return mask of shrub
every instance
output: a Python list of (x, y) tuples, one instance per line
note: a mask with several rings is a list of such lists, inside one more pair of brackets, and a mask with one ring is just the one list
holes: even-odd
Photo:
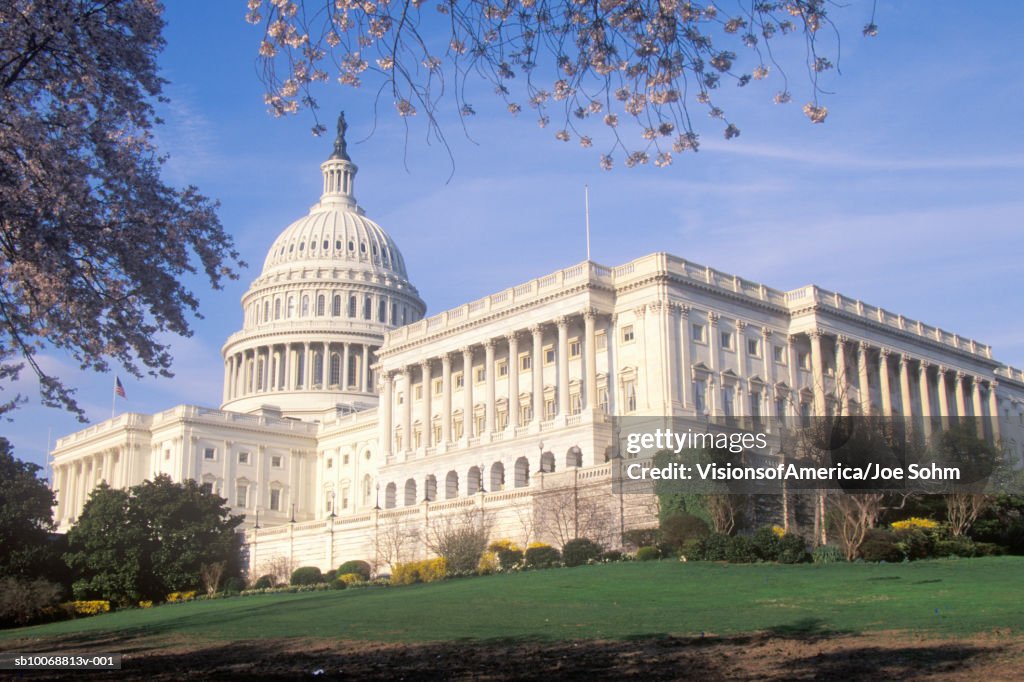
[(267, 574), (260, 577), (254, 584), (252, 589), (258, 590), (274, 588), (276, 581), (275, 576)]
[(677, 552), (690, 540), (707, 536), (710, 532), (707, 524), (703, 519), (688, 513), (679, 511), (668, 515), (662, 519), (658, 535), (659, 544), (671, 552)]
[(90, 616), (97, 615), (101, 613), (108, 613), (110, 610), (110, 602), (105, 600), (90, 600), (86, 601), (74, 601), (69, 604), (71, 610), (75, 616)]
[(934, 556), (935, 539), (932, 532), (920, 530), (916, 528), (897, 530), (891, 534), (904, 559), (915, 560), (928, 558)]
[(633, 529), (626, 531), (622, 534), (622, 541), (624, 545), (638, 548), (646, 546), (653, 546), (658, 542), (659, 528), (643, 528), (641, 529)]
[(290, 579), (290, 584), (294, 586), (311, 585), (324, 582), (323, 575), (319, 568), (311, 566), (304, 566), (294, 570)]
[(226, 580), (224, 584), (223, 591), (226, 594), (236, 594), (241, 592), (245, 587), (244, 581), (238, 577), (231, 577)]
[(517, 569), (522, 566), (524, 558), (524, 553), (522, 550), (509, 548), (510, 549), (498, 549), (496, 552), (501, 571), (508, 571)]
[(488, 575), (497, 571), (499, 567), (498, 557), (495, 551), (485, 551), (481, 556), (480, 560), (477, 567), (477, 573), (480, 575)]
[(636, 557), (638, 561), (648, 561), (660, 559), (661, 554), (657, 547), (653, 546), (644, 546), (637, 549)]
[(508, 539), (500, 539), (492, 542), (488, 545), (487, 549), (492, 552), (498, 553), (502, 550), (521, 550), (515, 543)]
[(938, 529), (941, 525), (932, 519), (915, 517), (891, 523), (892, 530), (908, 530), (912, 529), (931, 530)]
[(729, 540), (726, 550), (726, 560), (731, 563), (752, 563), (758, 561), (759, 556), (756, 548), (753, 542), (750, 538), (743, 536), (732, 536)]
[(332, 589), (337, 590), (342, 590), (347, 589), (349, 585), (339, 577), (335, 577), (335, 578), (327, 583)]
[(343, 563), (337, 570), (337, 575), (341, 576), (347, 574), (355, 573), (363, 577), (364, 582), (370, 580), (371, 572), (371, 566), (368, 562), (360, 560), (351, 560)]
[(783, 564), (793, 564), (807, 561), (809, 557), (804, 539), (796, 534), (790, 533), (784, 533), (779, 539), (779, 549), (777, 561)]
[(934, 549), (934, 556), (939, 558), (956, 557), (962, 557), (966, 558), (978, 556), (978, 549), (973, 540), (963, 537), (955, 537), (947, 540), (940, 540), (936, 541)]
[(605, 563), (616, 562), (622, 561), (624, 557), (623, 552), (616, 550), (610, 550), (603, 552), (598, 556), (598, 560)]
[(138, 603), (138, 607), (141, 609), (147, 609), (153, 607), (153, 601), (149, 600), (143, 600)]
[(845, 560), (845, 556), (840, 548), (833, 545), (820, 545), (814, 549), (811, 555), (813, 563), (819, 564), (838, 563)]
[(524, 557), (525, 568), (541, 569), (554, 567), (559, 565), (561, 560), (561, 553), (556, 549), (547, 545), (539, 545), (528, 548)]
[(750, 540), (757, 555), (761, 560), (766, 561), (773, 562), (778, 560), (781, 549), (781, 538), (775, 532), (773, 527), (766, 526), (759, 529), (752, 535)]
[(337, 569), (332, 569), (323, 574), (324, 582), (331, 583), (337, 579), (339, 575)]
[(185, 602), (194, 600), (196, 595), (196, 591), (186, 591), (184, 592), (173, 592), (167, 595), (166, 602), (169, 603)]
[(731, 540), (731, 536), (720, 533), (713, 533), (699, 540), (695, 545), (696, 553), (695, 559), (710, 561), (726, 561), (728, 557)]
[(336, 582), (344, 583), (346, 586), (350, 586), (367, 582), (360, 573), (346, 573), (340, 575), (336, 578)]
[(406, 585), (421, 582), (427, 583), (441, 580), (448, 574), (445, 558), (436, 558), (427, 560), (395, 564), (389, 583), (396, 585)]
[(594, 560), (601, 554), (603, 547), (599, 544), (586, 538), (577, 538), (568, 542), (563, 546), (562, 553), (562, 558), (565, 566), (571, 567), (582, 565)]
[(860, 548), (860, 553), (865, 561), (878, 562), (882, 561), (889, 562), (898, 562), (904, 558), (904, 554), (898, 543), (894, 534), (887, 530), (881, 529), (874, 529), (868, 532)]
[(22, 580), (12, 577), (7, 577), (0, 580), (0, 627), (20, 626), (44, 619), (48, 612), (53, 611), (61, 598), (61, 586), (41, 579)]

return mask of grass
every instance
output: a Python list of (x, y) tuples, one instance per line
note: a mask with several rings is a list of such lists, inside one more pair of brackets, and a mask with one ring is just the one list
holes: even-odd
[(275, 638), (321, 638), (405, 642), (504, 639), (626, 639), (660, 634), (689, 635), (767, 631), (794, 636), (878, 630), (901, 630), (939, 636), (959, 636), (997, 629), (1020, 633), (1024, 628), (1024, 557), (994, 557), (985, 559), (926, 561), (905, 564), (753, 565), (663, 562), (625, 563), (500, 575), (405, 587), (253, 596), (161, 606), (2, 632), (0, 639), (14, 638), (180, 636), (216, 640)]

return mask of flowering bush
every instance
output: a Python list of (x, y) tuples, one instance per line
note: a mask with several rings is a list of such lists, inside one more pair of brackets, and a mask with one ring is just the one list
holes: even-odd
[(346, 573), (338, 576), (337, 581), (343, 583), (347, 586), (351, 586), (357, 584), (365, 582), (363, 576), (358, 573)]
[(153, 605), (153, 601), (149, 600), (144, 600), (139, 602), (138, 606), (142, 609), (147, 609), (152, 607)]
[(776, 524), (776, 525), (771, 526), (771, 531), (776, 537), (781, 539), (787, 532), (783, 527)]
[(508, 539), (501, 539), (491, 542), (488, 546), (487, 550), (497, 553), (503, 551), (521, 551), (521, 548), (514, 542)]
[(70, 602), (71, 610), (75, 616), (92, 616), (101, 613), (108, 613), (110, 610), (110, 602), (103, 600), (93, 600), (91, 601), (76, 601)]
[(168, 594), (166, 600), (168, 603), (185, 602), (194, 600), (196, 596), (196, 591), (188, 591), (186, 592), (175, 592)]
[(909, 530), (913, 529), (932, 530), (939, 528), (940, 524), (932, 519), (916, 517), (911, 518), (895, 522), (891, 524), (892, 529), (897, 530)]
[(406, 585), (421, 582), (427, 583), (442, 580), (447, 574), (447, 563), (444, 558), (437, 558), (420, 561), (401, 563), (394, 566), (390, 581), (394, 585)]
[(499, 563), (498, 554), (493, 551), (486, 551), (481, 556), (477, 569), (477, 573), (481, 575), (487, 575), (495, 572), (499, 570)]

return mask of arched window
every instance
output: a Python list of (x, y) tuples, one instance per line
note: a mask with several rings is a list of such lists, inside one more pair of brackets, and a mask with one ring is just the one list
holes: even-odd
[(547, 473), (553, 473), (555, 470), (555, 458), (553, 453), (551, 451), (542, 453), (540, 463), (540, 471)]
[(457, 471), (449, 471), (446, 477), (446, 490), (445, 499), (452, 499), (458, 497), (459, 491), (459, 481)]
[(364, 297), (363, 314), (363, 318), (366, 320), (372, 320), (372, 300), (371, 296), (367, 295)]
[(467, 478), (467, 488), (466, 493), (469, 495), (475, 494), (481, 491), (481, 486), (482, 482), (481, 475), (481, 471), (477, 466), (473, 466), (469, 470)]
[(342, 312), (342, 300), (340, 295), (336, 295), (333, 297), (332, 310), (332, 315), (336, 317), (341, 316)]
[(274, 320), (280, 319), (281, 315), (281, 299), (275, 299), (274, 306)]
[(321, 294), (317, 296), (316, 311), (316, 316), (323, 316), (325, 313), (325, 296)]
[(296, 370), (296, 378), (295, 383), (296, 387), (304, 387), (304, 381), (306, 361), (305, 352), (302, 352), (297, 353)]
[(528, 459), (524, 456), (517, 459), (515, 465), (515, 475), (514, 484), (516, 488), (528, 486), (530, 481), (530, 471)]
[(373, 500), (373, 483), (370, 475), (366, 474), (363, 479), (362, 484), (362, 502), (364, 506), (369, 506)]
[(390, 509), (395, 508), (396, 504), (397, 490), (396, 484), (392, 482), (387, 485), (385, 491), (385, 508)]
[(577, 446), (573, 446), (566, 452), (566, 467), (582, 467), (582, 450)]
[(425, 482), (425, 499), (428, 501), (434, 501), (437, 497), (437, 481), (435, 475), (427, 475)]
[(257, 360), (256, 369), (256, 389), (260, 391), (264, 389), (264, 361), (262, 357)]
[(341, 382), (341, 359), (340, 355), (336, 353), (332, 353), (330, 357), (330, 365), (329, 370), (330, 374), (329, 379), (329, 383), (333, 386), (339, 385)]
[(390, 325), (396, 325), (398, 316), (397, 309), (398, 309), (397, 304), (393, 302), (391, 308)]
[(263, 319), (264, 323), (270, 319), (270, 302), (266, 301), (264, 305)]
[(295, 316), (295, 301), (294, 296), (289, 296), (287, 306), (287, 317), (291, 318)]
[(504, 488), (505, 480), (504, 467), (501, 462), (496, 462), (491, 466), (490, 475), (490, 486), (489, 490), (493, 492), (501, 490)]
[(301, 316), (305, 317), (309, 315), (309, 295), (302, 295), (301, 312)]
[(351, 295), (349, 299), (348, 312), (348, 318), (356, 318), (357, 300), (355, 295)]
[(411, 506), (416, 504), (417, 490), (417, 486), (414, 479), (410, 478), (405, 482), (404, 501), (405, 506)]
[(381, 298), (378, 303), (378, 322), (384, 323), (387, 321), (386, 316), (387, 306), (387, 302), (385, 298)]
[(313, 375), (311, 383), (314, 385), (318, 385), (322, 382), (323, 376), (324, 360), (324, 356), (322, 352), (318, 351), (314, 353), (313, 360)]

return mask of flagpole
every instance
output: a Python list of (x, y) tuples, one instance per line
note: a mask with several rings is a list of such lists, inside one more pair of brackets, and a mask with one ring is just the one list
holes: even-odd
[(589, 207), (589, 188), (587, 184), (585, 184), (585, 215), (586, 237), (586, 257), (587, 261), (591, 261), (590, 232)]
[(116, 386), (117, 378), (115, 374), (115, 383), (112, 387), (112, 400), (111, 419), (114, 419), (115, 415), (116, 405), (116, 401), (117, 393)]

